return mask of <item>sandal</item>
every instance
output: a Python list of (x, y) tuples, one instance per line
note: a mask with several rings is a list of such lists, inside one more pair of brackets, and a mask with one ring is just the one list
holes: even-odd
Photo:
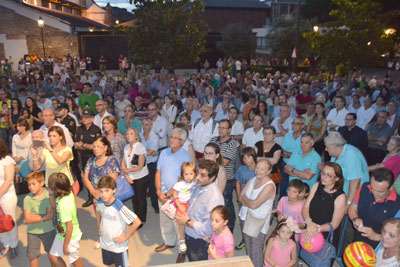
[(9, 247), (5, 247), (1, 252), (0, 255), (0, 259), (6, 257), (10, 250), (10, 248)]
[(179, 252), (184, 253), (186, 253), (187, 247), (185, 241), (186, 240), (179, 240)]

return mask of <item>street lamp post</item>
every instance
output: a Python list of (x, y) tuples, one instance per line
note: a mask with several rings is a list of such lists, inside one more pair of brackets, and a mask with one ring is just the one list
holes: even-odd
[(45, 48), (44, 41), (44, 35), (43, 31), (44, 25), (44, 21), (41, 16), (40, 16), (37, 22), (39, 27), (40, 27), (41, 31), (42, 42), (43, 54), (43, 60), (46, 60)]

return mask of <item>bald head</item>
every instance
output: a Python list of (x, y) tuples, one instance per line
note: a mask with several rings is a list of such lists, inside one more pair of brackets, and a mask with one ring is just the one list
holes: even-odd
[(40, 141), (44, 139), (44, 134), (42, 130), (34, 130), (32, 133), (32, 140), (36, 140)]
[(55, 115), (54, 111), (50, 109), (47, 109), (43, 111), (43, 122), (46, 127), (49, 128), (53, 126), (55, 122)]

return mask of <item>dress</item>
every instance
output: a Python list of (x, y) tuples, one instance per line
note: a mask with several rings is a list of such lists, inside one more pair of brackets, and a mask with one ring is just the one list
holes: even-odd
[(107, 160), (102, 166), (97, 167), (96, 168), (94, 164), (97, 157), (93, 157), (89, 159), (87, 163), (85, 168), (85, 172), (89, 172), (89, 179), (92, 183), (93, 187), (95, 188), (97, 187), (97, 183), (102, 176), (108, 175), (113, 173), (117, 173), (119, 174), (121, 172), (119, 163), (118, 162), (113, 156), (109, 156)]
[[(255, 148), (256, 146), (258, 150), (257, 153), (257, 157), (262, 157), (271, 158), (273, 157), (275, 152), (279, 150), (282, 150), (282, 147), (278, 144), (276, 142), (268, 152), (263, 153), (264, 147), (263, 145), (264, 141), (260, 141), (255, 144)], [(278, 165), (279, 167), (282, 159), (280, 158), (278, 162), (274, 165), (272, 169), (272, 173), (276, 173), (278, 170)]]
[[(275, 238), (274, 236), (272, 248), (270, 252), (270, 258), (276, 263), (274, 266), (284, 267), (285, 266), (291, 261), (291, 256), (293, 245), (294, 244), (293, 240), (289, 239), (289, 244), (286, 248), (282, 248), (280, 247), (277, 239), (277, 235)], [(265, 267), (273, 267), (268, 262), (264, 261), (265, 265)]]
[[(329, 193), (324, 190), (322, 184), (319, 182), (317, 190), (312, 200), (311, 199), (309, 210), (310, 216), (313, 222), (320, 225), (328, 223), (332, 221), (334, 210), (334, 203), (337, 197), (344, 193), (343, 190), (338, 190), (333, 193)], [(336, 247), (337, 243), (338, 245), (340, 229), (339, 228), (334, 231), (334, 236), (333, 243)], [(323, 234), (326, 239), (328, 235), (328, 232), (324, 232)]]

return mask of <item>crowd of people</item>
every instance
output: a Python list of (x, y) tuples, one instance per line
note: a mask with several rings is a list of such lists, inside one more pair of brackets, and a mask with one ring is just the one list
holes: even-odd
[[(218, 62), (214, 69), (210, 66), (200, 73), (184, 74), (129, 72), (122, 67), (122, 76), (107, 75), (101, 71), (91, 72), (74, 70), (69, 64), (61, 64), (48, 72), (37, 65), (0, 79), (0, 208), (15, 219), (17, 198), (14, 184), (27, 183), (30, 193), (25, 196), (23, 208), (28, 238), (28, 257), (31, 266), (39, 266), (40, 242), (44, 247), (52, 266), (66, 266), (62, 256), (67, 254), (70, 265), (84, 266), (79, 256), (79, 241), (82, 235), (77, 217), (76, 196), (85, 190), (88, 197), (82, 208), (94, 207), (99, 237), (95, 247), (102, 250), (103, 264), (111, 266), (130, 266), (127, 252), (129, 237), (146, 224), (148, 195), (155, 213), (159, 214), (162, 243), (154, 251), (161, 252), (178, 246), (178, 262), (234, 257), (234, 251), (244, 248), (255, 266), (293, 266), (299, 263), (299, 232), (304, 230), (306, 238), (311, 238), (321, 231), (326, 238), (332, 227), (334, 231), (333, 245), (342, 248), (351, 242), (362, 241), (377, 249), (377, 266), (399, 266), (400, 256), (400, 168), (400, 82), (393, 82), (388, 76), (381, 80), (374, 77), (367, 78), (361, 71), (355, 72), (348, 83), (337, 75), (288, 74), (279, 72), (263, 75), (235, 67), (230, 71)], [(4, 248), (0, 253), (0, 257), (18, 257), (17, 224), (12, 231), (0, 234), (0, 240)], [(134, 191), (132, 212), (115, 195), (120, 179), (125, 179)], [(242, 240), (234, 240), (233, 233), (238, 218)], [(172, 218), (165, 210), (171, 205), (177, 210)], [(276, 230), (269, 231), (274, 217), (277, 222)]]

